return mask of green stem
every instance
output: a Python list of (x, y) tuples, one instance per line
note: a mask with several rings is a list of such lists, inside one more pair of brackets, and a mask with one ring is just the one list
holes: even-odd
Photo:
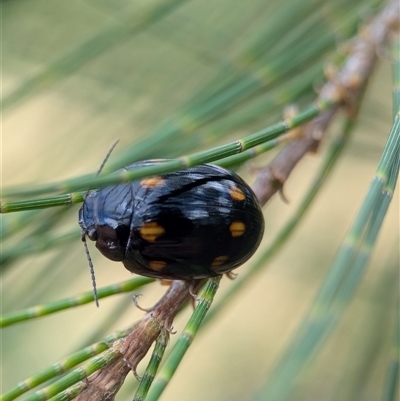
[(149, 393), (147, 401), (154, 401), (158, 399), (170, 381), (186, 352), (191, 344), (199, 329), (204, 318), (212, 303), (220, 281), (222, 276), (218, 276), (213, 278), (208, 279), (203, 292), (193, 313), (164, 366), (154, 383), (154, 384)]

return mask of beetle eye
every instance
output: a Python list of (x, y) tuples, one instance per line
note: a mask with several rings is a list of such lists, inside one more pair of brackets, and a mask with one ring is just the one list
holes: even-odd
[(88, 236), (90, 240), (95, 241), (98, 239), (98, 233), (96, 229), (92, 228), (87, 231), (87, 236)]
[(124, 248), (126, 247), (130, 234), (130, 230), (128, 226), (118, 226), (116, 230), (117, 236), (121, 247)]

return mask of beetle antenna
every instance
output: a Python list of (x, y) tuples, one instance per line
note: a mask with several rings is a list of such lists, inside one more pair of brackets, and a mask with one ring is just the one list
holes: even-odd
[(119, 142), (119, 139), (117, 139), (112, 145), (104, 159), (99, 169), (96, 174), (96, 176), (100, 174), (109, 158), (114, 149)]
[[(119, 139), (117, 139), (112, 145), (108, 152), (107, 153), (100, 167), (96, 173), (95, 176), (96, 177), (100, 174), (109, 158), (112, 152), (115, 148), (118, 143), (119, 143)], [(89, 187), (85, 194), (84, 199), (87, 197), (90, 191), (90, 187)]]
[(98, 297), (96, 283), (94, 268), (89, 251), (86, 240), (86, 235), (84, 232), (82, 236), (82, 241), (84, 246), (89, 266), (92, 282), (94, 298), (97, 307), (99, 307)]
[[(82, 235), (82, 240), (87, 258), (89, 266), (91, 278), (92, 278), (92, 283), (94, 298), (97, 307), (99, 307), (98, 297), (96, 283), (94, 268), (91, 258), (86, 239), (86, 234), (84, 231)], [(112, 152), (120, 140), (118, 138), (112, 145), (104, 159), (102, 163), (95, 176), (97, 176), (100, 174), (109, 158)], [(90, 191), (90, 187), (85, 194), (85, 198), (87, 197)]]

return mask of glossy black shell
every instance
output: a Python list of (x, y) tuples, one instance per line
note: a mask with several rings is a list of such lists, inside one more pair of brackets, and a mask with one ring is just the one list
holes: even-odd
[[(204, 278), (228, 272), (246, 262), (256, 250), (262, 238), (264, 227), (262, 211), (250, 187), (238, 176), (232, 172), (211, 164), (205, 164), (161, 176), (151, 177), (128, 183), (119, 184), (90, 192), (79, 212), (79, 222), (84, 234), (96, 243), (97, 248), (108, 258), (115, 261), (122, 261), (125, 267), (133, 273), (151, 277), (182, 280)], [(132, 164), (124, 169), (128, 170), (145, 165), (151, 165), (163, 161), (147, 161)]]

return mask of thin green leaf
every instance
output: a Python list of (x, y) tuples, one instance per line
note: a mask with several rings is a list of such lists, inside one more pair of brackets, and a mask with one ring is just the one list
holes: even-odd
[(293, 388), (295, 379), (318, 348), (326, 338), (338, 320), (343, 310), (349, 303), (365, 270), (374, 243), (391, 199), (392, 192), (399, 173), (400, 143), (400, 114), (396, 118), (386, 146), (374, 178), (352, 226), (344, 241), (318, 294), (314, 300), (304, 320), (295, 336), (259, 394), (254, 400), (268, 399), (272, 401), (285, 400)]
[[(89, 303), (94, 301), (94, 296), (92, 291), (89, 291), (76, 296), (56, 301), (46, 304), (38, 305), (19, 311), (3, 314), (0, 319), (0, 327), (4, 327), (24, 321), (44, 316), (66, 309)], [(132, 291), (154, 281), (154, 279), (145, 277), (136, 277), (121, 283), (112, 285), (98, 289), (97, 294), (99, 299), (120, 293)]]
[(160, 335), (157, 340), (149, 362), (133, 399), (133, 401), (141, 401), (145, 400), (148, 392), (157, 372), (159, 366), (163, 357), (165, 350), (168, 344), (169, 334), (166, 330), (162, 330)]
[(154, 383), (147, 397), (147, 401), (153, 401), (158, 400), (160, 396), (173, 376), (181, 361), (192, 342), (198, 331), (204, 318), (212, 303), (220, 282), (222, 276), (218, 276), (213, 278), (208, 279), (202, 294), (192, 315), (179, 338), (166, 362)]

